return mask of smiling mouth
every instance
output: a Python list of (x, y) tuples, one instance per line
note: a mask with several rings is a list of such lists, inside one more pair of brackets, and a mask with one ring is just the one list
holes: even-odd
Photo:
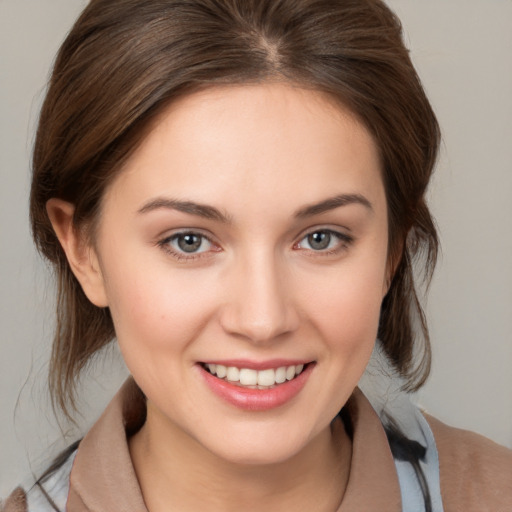
[(226, 366), (219, 364), (207, 364), (203, 363), (202, 367), (212, 375), (233, 385), (251, 389), (272, 389), (299, 376), (311, 363), (286, 366), (261, 370), (257, 370), (232, 366)]

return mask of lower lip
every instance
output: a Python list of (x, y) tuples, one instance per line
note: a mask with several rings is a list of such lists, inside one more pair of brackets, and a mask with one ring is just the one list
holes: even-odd
[(276, 408), (284, 405), (293, 399), (303, 388), (313, 369), (314, 364), (310, 363), (298, 376), (291, 380), (268, 389), (253, 389), (240, 386), (218, 378), (199, 365), (201, 373), (210, 389), (218, 396), (237, 408), (250, 411), (264, 411)]

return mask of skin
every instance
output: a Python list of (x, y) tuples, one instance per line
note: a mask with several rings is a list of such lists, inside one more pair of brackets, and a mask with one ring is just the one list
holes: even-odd
[[(48, 203), (48, 212), (73, 269), (92, 303), (111, 310), (120, 347), (127, 366), (148, 399), (147, 422), (129, 442), (132, 457), (148, 509), (155, 512), (172, 502), (177, 510), (260, 510), (263, 503), (266, 510), (335, 510), (341, 501), (348, 476), (351, 451), (349, 440), (336, 416), (349, 397), (368, 363), (376, 337), (380, 308), (389, 280), (386, 201), (377, 147), (367, 129), (352, 114), (319, 93), (278, 83), (214, 88), (187, 96), (172, 104), (106, 191), (94, 247), (86, 245), (71, 225), (72, 205), (55, 198)], [(243, 411), (213, 394), (201, 377), (200, 362), (235, 358), (259, 362), (277, 358), (308, 360), (315, 364), (302, 391), (285, 405), (265, 411)], [(217, 208), (224, 220), (163, 206), (165, 200), (193, 202)], [(174, 235), (184, 231), (206, 236), (196, 254), (182, 253)], [(360, 198), (355, 202), (304, 215), (305, 208), (341, 195)], [(307, 234), (334, 231), (328, 249), (314, 248)]]

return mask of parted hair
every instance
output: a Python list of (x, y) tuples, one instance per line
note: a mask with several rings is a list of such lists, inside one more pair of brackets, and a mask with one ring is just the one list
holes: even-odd
[(388, 258), (394, 270), (390, 288), (382, 304), (378, 335), (387, 356), (410, 390), (420, 388), (430, 372), (431, 353), (427, 325), (418, 297), (413, 266), (418, 258), (416, 280), (430, 279), (439, 249), (435, 226), (424, 197), (436, 160), (440, 136), (437, 121), (404, 44), (400, 21), (381, 0), (91, 0), (71, 30), (57, 55), (40, 116), (33, 155), (30, 213), (32, 231), (38, 249), (52, 263), (57, 281), (57, 319), (50, 365), (49, 383), (54, 403), (68, 415), (74, 405), (75, 387), (79, 376), (94, 354), (116, 337), (108, 308), (99, 308), (90, 303), (73, 274), (46, 213), (46, 202), (51, 198), (60, 198), (75, 205), (73, 227), (94, 238), (94, 225), (101, 216), (101, 201), (106, 187), (148, 133), (160, 113), (176, 98), (216, 84), (240, 84), (282, 81), (325, 93), (356, 115), (374, 137), (380, 153), (382, 173), (388, 206), (389, 234)]

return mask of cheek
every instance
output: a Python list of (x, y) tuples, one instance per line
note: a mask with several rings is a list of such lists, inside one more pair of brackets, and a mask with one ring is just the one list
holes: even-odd
[(308, 289), (307, 314), (316, 332), (320, 332), (327, 345), (332, 357), (340, 358), (342, 364), (359, 362), (358, 366), (365, 366), (373, 348), (378, 329), (381, 305), (384, 292), (383, 284), (385, 280), (385, 264), (376, 259), (364, 265), (348, 265), (338, 269), (330, 275), (326, 275), (322, 282), (317, 282), (317, 287)]
[(214, 299), (211, 286), (203, 282), (200, 287), (197, 278), (192, 279), (187, 272), (178, 272), (167, 269), (163, 271), (161, 265), (150, 265), (147, 261), (144, 265), (128, 264), (119, 264), (109, 272), (110, 279), (107, 288), (107, 294), (118, 341), (128, 366), (130, 362), (145, 359), (159, 360), (163, 353), (183, 351), (208, 321), (214, 310)]
[(321, 282), (316, 282), (317, 286), (308, 290), (309, 297), (308, 304), (317, 311), (317, 316), (322, 317), (324, 325), (329, 325), (333, 329), (342, 331), (363, 331), (374, 328), (378, 323), (380, 308), (385, 290), (385, 264), (378, 261), (371, 264), (340, 266), (339, 270), (335, 268), (332, 273), (326, 273)]
[(370, 355), (377, 336), (380, 312), (380, 302), (377, 297), (369, 297), (368, 295), (354, 296), (355, 294), (339, 293), (334, 296), (332, 303), (324, 304), (323, 309), (321, 303), (317, 301), (317, 329), (322, 332), (322, 337), (327, 343), (332, 356), (341, 359), (343, 364), (360, 360), (366, 361), (366, 357)]

